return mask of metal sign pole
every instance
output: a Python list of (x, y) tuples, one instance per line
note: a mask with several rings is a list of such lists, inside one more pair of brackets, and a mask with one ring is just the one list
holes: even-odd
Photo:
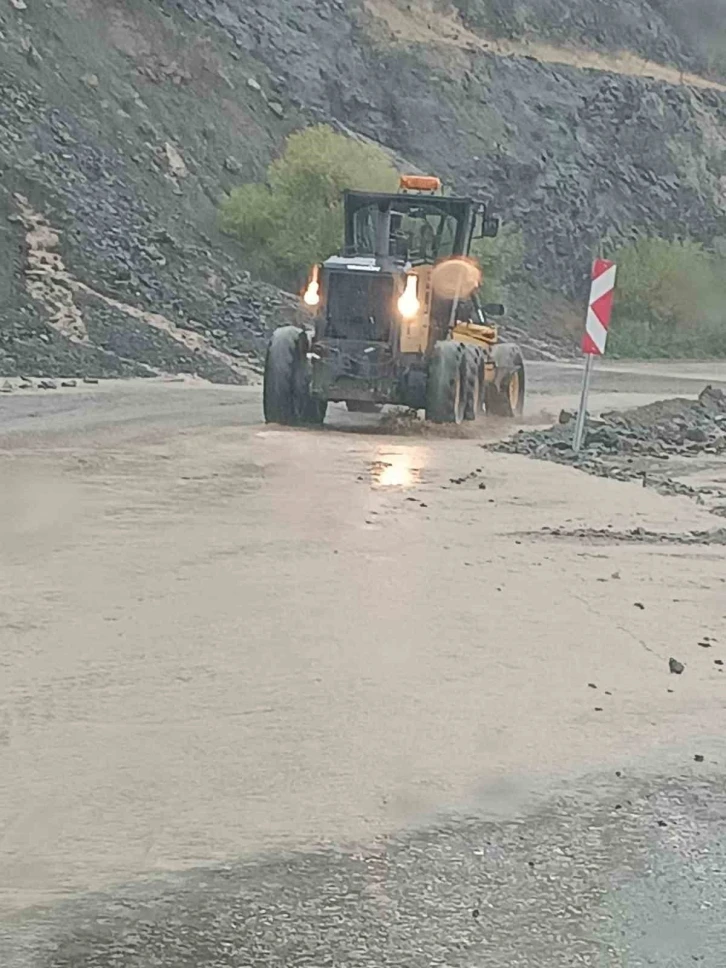
[(574, 432), (573, 443), (573, 449), (575, 454), (579, 454), (583, 441), (586, 422), (588, 400), (592, 373), (594, 361), (594, 354), (587, 354), (585, 364), (582, 387), (580, 405)]
[(587, 409), (590, 385), (595, 355), (602, 356), (605, 351), (611, 315), (617, 268), (615, 263), (599, 258), (593, 264), (591, 286), (582, 348), (586, 358), (584, 371), (580, 404), (573, 437), (573, 452), (578, 455), (582, 447), (587, 417)]

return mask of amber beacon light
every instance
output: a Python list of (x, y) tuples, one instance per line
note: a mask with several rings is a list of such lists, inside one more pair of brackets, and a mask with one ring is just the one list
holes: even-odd
[(401, 191), (414, 191), (435, 193), (441, 191), (442, 185), (441, 180), (437, 177), (433, 176), (405, 175), (400, 177), (400, 187)]

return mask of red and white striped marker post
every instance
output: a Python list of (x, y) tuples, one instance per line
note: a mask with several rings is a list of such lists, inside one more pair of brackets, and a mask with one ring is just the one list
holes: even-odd
[(587, 314), (585, 332), (582, 343), (582, 350), (586, 358), (580, 405), (576, 422), (572, 449), (578, 454), (582, 445), (586, 420), (588, 399), (592, 370), (595, 357), (604, 356), (612, 309), (617, 268), (615, 263), (602, 259), (597, 259), (594, 263), (592, 273), (592, 282)]

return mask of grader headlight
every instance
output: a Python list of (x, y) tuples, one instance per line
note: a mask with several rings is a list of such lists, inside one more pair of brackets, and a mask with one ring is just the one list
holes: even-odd
[(406, 282), (405, 290), (398, 300), (398, 309), (402, 317), (406, 320), (410, 320), (417, 316), (420, 310), (421, 306), (418, 296), (418, 277), (414, 274), (408, 274)]
[(310, 280), (303, 296), (303, 300), (306, 305), (311, 308), (317, 307), (320, 302), (319, 268), (316, 264), (313, 268)]

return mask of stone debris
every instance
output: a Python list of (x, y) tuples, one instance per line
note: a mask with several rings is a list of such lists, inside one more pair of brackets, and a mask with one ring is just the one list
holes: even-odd
[(189, 177), (189, 171), (178, 149), (171, 142), (167, 141), (164, 145), (164, 150), (169, 168), (172, 174), (178, 178), (183, 179)]
[(629, 410), (606, 412), (596, 419), (589, 417), (582, 450), (576, 455), (572, 448), (574, 413), (562, 411), (557, 425), (545, 430), (522, 430), (512, 438), (485, 446), (495, 451), (518, 454), (569, 465), (597, 476), (626, 481), (637, 480), (664, 493), (685, 495), (699, 499), (700, 494), (714, 495), (713, 489), (700, 491), (668, 476), (666, 468), (669, 461), (676, 459), (685, 460), (702, 456), (726, 454), (726, 392), (708, 385), (695, 400), (676, 398)]
[(681, 675), (684, 672), (685, 666), (680, 662), (674, 658), (671, 657), (669, 660), (669, 669), (671, 674)]
[[(726, 545), (726, 527), (708, 530), (694, 530), (687, 532), (658, 532), (639, 527), (624, 531), (617, 531), (611, 528), (599, 529), (578, 528), (574, 529), (553, 528), (545, 526), (540, 531), (524, 533), (528, 538), (537, 537), (549, 539), (553, 538), (593, 544), (606, 544), (610, 545), (635, 543), (681, 545), (707, 545), (722, 546)], [(645, 609), (643, 603), (635, 602), (634, 607)]]

